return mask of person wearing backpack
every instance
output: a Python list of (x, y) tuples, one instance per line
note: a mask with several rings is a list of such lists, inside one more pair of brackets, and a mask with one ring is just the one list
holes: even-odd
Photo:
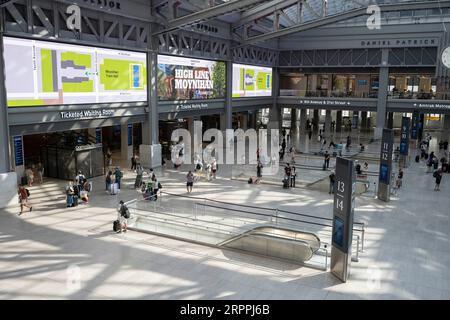
[(119, 184), (118, 185), (118, 189), (121, 189), (121, 180), (123, 176), (123, 174), (117, 166), (115, 169), (114, 175), (115, 177), (115, 183)]
[(81, 171), (78, 171), (78, 173), (76, 177), (75, 178), (76, 183), (78, 187), (79, 191), (81, 191), (83, 190), (83, 186), (86, 180), (85, 176), (83, 175)]
[(119, 222), (119, 227), (120, 233), (125, 232), (127, 232), (127, 228), (128, 228), (127, 224), (129, 217), (130, 219), (130, 214), (129, 210), (124, 202), (121, 200), (119, 203), (118, 213), (118, 217), (117, 219)]
[(440, 168), (433, 173), (433, 177), (435, 178), (435, 186), (434, 191), (440, 191), (440, 185), (442, 178), (442, 171)]
[(31, 212), (33, 207), (28, 203), (29, 193), (28, 188), (27, 190), (24, 186), (20, 186), (18, 190), (19, 199), (20, 207), (21, 210), (20, 211), (19, 216), (22, 215), (23, 211), (23, 207), (25, 207), (29, 208), (30, 213)]

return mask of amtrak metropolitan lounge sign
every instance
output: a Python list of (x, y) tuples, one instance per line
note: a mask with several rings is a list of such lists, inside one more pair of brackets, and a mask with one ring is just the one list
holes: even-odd
[(114, 110), (110, 109), (102, 109), (100, 110), (91, 110), (69, 111), (63, 111), (59, 112), (62, 120), (69, 120), (88, 119), (97, 118), (110, 117), (114, 115)]
[(450, 104), (438, 103), (415, 103), (413, 104), (414, 108), (425, 109), (445, 110), (450, 110)]

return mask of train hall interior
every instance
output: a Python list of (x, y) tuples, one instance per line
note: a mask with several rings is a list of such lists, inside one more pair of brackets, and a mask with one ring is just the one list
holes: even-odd
[(60, 0), (7, 0), (0, 3), (0, 300), (58, 299), (81, 300), (110, 299), (180, 300), (450, 300), (450, 196), (449, 140), (450, 136), (450, 0), (108, 0), (104, 1)]

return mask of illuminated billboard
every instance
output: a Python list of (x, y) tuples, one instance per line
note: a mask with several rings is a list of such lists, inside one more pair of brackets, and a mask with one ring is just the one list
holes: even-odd
[(159, 100), (187, 100), (220, 99), (225, 98), (226, 80), (226, 66), (224, 62), (174, 56), (158, 55), (157, 87)]
[(232, 97), (236, 98), (241, 97), (253, 97), (272, 96), (272, 68), (237, 64), (233, 64), (233, 82)]
[(20, 107), (77, 104), (86, 104), (132, 102), (147, 102), (147, 76), (146, 53), (101, 48), (27, 39), (4, 37), (4, 53), (7, 99), (8, 107)]

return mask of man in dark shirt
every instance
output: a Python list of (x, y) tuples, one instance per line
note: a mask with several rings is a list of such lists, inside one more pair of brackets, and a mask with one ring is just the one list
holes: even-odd
[(329, 168), (330, 156), (331, 155), (327, 152), (329, 151), (325, 151), (324, 158), (326, 168)]
[(334, 172), (331, 172), (330, 176), (329, 174), (329, 183), (330, 181), (329, 188), (329, 194), (335, 193), (334, 192), (334, 186), (335, 180), (335, 176)]

